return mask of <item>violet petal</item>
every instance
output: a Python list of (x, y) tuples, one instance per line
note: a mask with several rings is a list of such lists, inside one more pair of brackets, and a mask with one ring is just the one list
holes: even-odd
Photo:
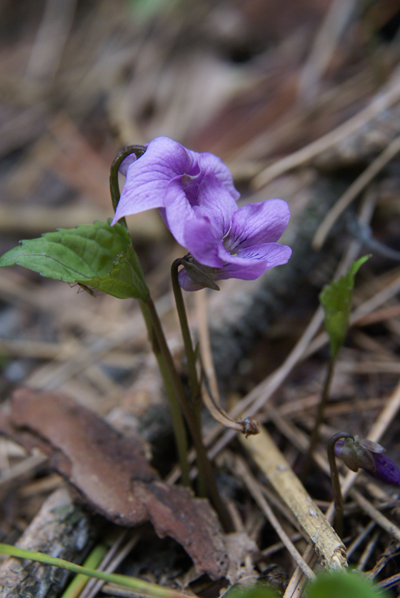
[(237, 256), (233, 256), (222, 247), (219, 251), (219, 255), (225, 263), (223, 267), (214, 277), (215, 280), (219, 280), (231, 278), (236, 278), (246, 280), (253, 280), (259, 277), (267, 270), (273, 267), (287, 263), (292, 253), (291, 249), (287, 246), (281, 245), (277, 243), (269, 243), (260, 245), (249, 247), (239, 251)]
[(223, 251), (222, 236), (217, 234), (215, 228), (211, 225), (210, 220), (206, 217), (194, 217), (186, 221), (184, 235), (185, 245), (196, 260), (201, 264), (214, 268), (222, 268), (223, 262), (219, 254), (222, 247)]
[(159, 137), (150, 142), (144, 155), (129, 165), (127, 171), (127, 177), (115, 215), (111, 224), (116, 222), (124, 216), (135, 214), (150, 209), (164, 207), (164, 200), (165, 190), (169, 182), (176, 177), (190, 170), (193, 163), (192, 155), (180, 144), (165, 137)]
[(232, 226), (228, 236), (229, 250), (238, 247), (245, 247), (278, 241), (286, 228), (290, 217), (290, 213), (288, 205), (286, 201), (278, 199), (271, 199), (259, 203), (247, 204), (234, 213), (232, 220)]
[(204, 152), (199, 154), (192, 152), (197, 158), (200, 170), (206, 174), (213, 174), (224, 186), (227, 189), (234, 200), (238, 200), (241, 194), (235, 189), (232, 175), (229, 169), (220, 158), (213, 154), (208, 152)]
[(389, 484), (393, 484), (396, 485), (400, 484), (400, 470), (391, 459), (390, 459), (384, 454), (380, 453), (371, 453), (372, 456), (375, 462), (376, 470), (375, 472), (367, 471), (371, 476)]

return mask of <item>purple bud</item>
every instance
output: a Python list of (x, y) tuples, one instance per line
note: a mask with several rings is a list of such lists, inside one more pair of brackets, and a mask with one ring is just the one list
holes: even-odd
[(349, 469), (356, 472), (361, 468), (365, 470), (369, 475), (386, 483), (396, 485), (400, 485), (400, 469), (384, 454), (385, 450), (382, 446), (372, 441), (355, 436), (354, 438), (339, 439), (334, 446), (334, 451), (336, 456), (342, 459)]
[(373, 453), (372, 456), (374, 460), (376, 469), (375, 472), (368, 472), (372, 476), (386, 483), (396, 485), (400, 485), (400, 470), (391, 459), (389, 459), (386, 455)]

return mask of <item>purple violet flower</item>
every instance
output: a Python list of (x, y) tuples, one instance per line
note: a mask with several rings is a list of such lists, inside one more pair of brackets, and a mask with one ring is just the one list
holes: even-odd
[(211, 153), (196, 153), (165, 137), (159, 137), (150, 142), (144, 155), (137, 160), (124, 161), (120, 169), (127, 177), (112, 225), (122, 217), (153, 208), (159, 208), (168, 228), (179, 243), (188, 249), (194, 266), (179, 272), (179, 284), (186, 290), (194, 290), (213, 285), (212, 281), (231, 278), (254, 280), (268, 269), (287, 262), (291, 254), (291, 248), (276, 243), (286, 228), (290, 215), (287, 203), (279, 199), (272, 199), (238, 208), (236, 201), (240, 197), (234, 186), (231, 172), (220, 159)]
[(355, 436), (354, 438), (339, 439), (335, 444), (334, 449), (335, 455), (343, 460), (343, 461), (351, 470), (356, 472), (360, 468), (364, 469), (369, 475), (386, 483), (396, 485), (400, 485), (400, 470), (393, 461), (383, 454), (386, 450), (380, 445), (372, 441)]

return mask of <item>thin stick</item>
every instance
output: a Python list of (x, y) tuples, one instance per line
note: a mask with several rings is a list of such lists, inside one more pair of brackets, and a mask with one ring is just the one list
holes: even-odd
[(345, 548), (341, 540), (328, 522), (326, 518), (309, 495), (268, 433), (265, 428), (261, 427), (259, 435), (250, 437), (246, 440), (243, 436), (239, 437), (240, 442), (267, 478), (281, 499), (291, 511), (304, 535), (314, 546), (327, 568), (339, 568), (346, 565)]
[(315, 575), (308, 565), (306, 563), (280, 524), (277, 518), (261, 492), (255, 479), (243, 459), (238, 456), (235, 460), (235, 472), (239, 475), (240, 479), (244, 482), (254, 499), (257, 503), (273, 527), (295, 562), (309, 579), (314, 579)]
[(341, 37), (351, 18), (358, 0), (333, 0), (319, 29), (312, 46), (310, 54), (303, 68), (299, 78), (298, 90), (300, 102), (306, 102), (309, 106), (311, 102), (315, 102), (320, 86), (320, 81), (329, 64)]

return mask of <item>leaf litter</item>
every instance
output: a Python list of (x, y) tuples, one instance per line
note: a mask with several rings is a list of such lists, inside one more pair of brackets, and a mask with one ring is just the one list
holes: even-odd
[(183, 546), (192, 559), (198, 573), (205, 573), (216, 579), (226, 576), (229, 563), (223, 534), (216, 515), (206, 500), (195, 498), (189, 489), (165, 484), (151, 466), (146, 455), (146, 445), (140, 437), (124, 438), (94, 413), (78, 404), (70, 396), (57, 392), (39, 392), (26, 388), (19, 388), (14, 392), (9, 414), (3, 413), (0, 422), (1, 430), (29, 450), (37, 447), (50, 457), (51, 465), (72, 483), (80, 492), (88, 505), (114, 523), (126, 526), (135, 526), (151, 521), (159, 537), (170, 536)]

